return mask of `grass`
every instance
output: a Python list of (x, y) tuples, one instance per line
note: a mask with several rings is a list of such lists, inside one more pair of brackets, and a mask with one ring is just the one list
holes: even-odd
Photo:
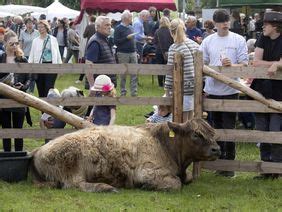
[[(132, 190), (121, 189), (118, 194), (94, 194), (81, 192), (73, 189), (69, 190), (61, 190), (35, 187), (30, 180), (14, 184), (10, 184), (5, 182), (0, 182), (0, 211), (89, 211), (218, 211), (282, 211), (282, 179), (276, 180), (257, 181), (252, 179), (255, 173), (237, 173), (236, 177), (232, 179), (228, 179), (215, 176), (211, 171), (203, 171), (201, 177), (195, 182), (186, 186), (179, 192), (170, 192), (166, 193), (162, 192), (143, 191), (138, 189), (130, 189)], [(144, 114), (152, 110), (152, 106), (117, 106), (117, 124), (130, 125), (134, 125), (144, 123)], [(150, 77), (139, 77), (139, 96), (160, 96), (164, 93), (157, 85), (156, 79), (153, 85)], [(257, 147), (253, 144), (237, 143), (237, 159), (242, 160), (259, 160), (259, 152)], [(60, 91), (69, 86), (78, 78), (78, 75), (65, 75), (59, 77), (56, 86)], [(25, 139), (25, 148), (29, 151), (43, 144), (43, 140), (37, 140)], [(38, 128), (38, 121), (40, 114), (38, 111), (32, 110), (32, 117), (34, 124), (33, 128)], [(83, 88), (82, 84), (77, 87)]]

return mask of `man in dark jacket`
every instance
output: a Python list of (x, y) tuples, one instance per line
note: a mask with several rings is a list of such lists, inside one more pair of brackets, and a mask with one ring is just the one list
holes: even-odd
[[(257, 42), (255, 50), (254, 66), (259, 67), (268, 67), (268, 75), (273, 75), (277, 72), (278, 66), (282, 66), (282, 37), (281, 33), (282, 27), (282, 13), (279, 12), (272, 11), (265, 13), (264, 17), (263, 32)], [(282, 101), (282, 84), (281, 80), (255, 79), (252, 83), (251, 88), (261, 93), (265, 98), (269, 99), (273, 99), (277, 101)], [(282, 115), (278, 113), (270, 113), (268, 114), (260, 113), (255, 114), (256, 126), (256, 130), (267, 131), (281, 131), (282, 121)], [(282, 162), (282, 144), (261, 143), (260, 146), (261, 160), (265, 161), (274, 162)], [(255, 178), (257, 179), (278, 178), (280, 174), (263, 174)]]
[[(86, 63), (90, 64), (95, 63), (116, 64), (116, 61), (112, 51), (112, 48), (108, 40), (108, 36), (110, 35), (111, 31), (111, 23), (110, 18), (109, 18), (105, 16), (98, 16), (95, 22), (96, 29), (97, 31), (96, 32), (90, 39), (87, 46), (85, 55)], [(95, 76), (92, 75), (94, 74), (87, 74), (87, 78), (89, 83), (90, 88), (94, 85), (94, 80)], [(116, 75), (108, 75), (111, 79), (111, 80), (115, 85), (116, 88)]]
[[(134, 35), (134, 30), (132, 26), (130, 25), (132, 22), (132, 14), (127, 10), (126, 10), (122, 13), (121, 18), (121, 24), (118, 25), (115, 30), (114, 35), (114, 43), (117, 47), (117, 53), (118, 63), (137, 63), (136, 42), (135, 44)], [(130, 75), (131, 79), (130, 87), (131, 89), (131, 96), (137, 96), (137, 76), (135, 73), (134, 75)], [(126, 75), (121, 75), (121, 96), (126, 96)]]

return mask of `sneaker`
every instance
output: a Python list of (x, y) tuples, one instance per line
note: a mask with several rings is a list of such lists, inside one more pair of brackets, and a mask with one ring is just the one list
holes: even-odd
[(235, 172), (233, 171), (216, 171), (215, 174), (219, 176), (228, 177), (230, 178), (235, 177)]
[(148, 118), (154, 114), (153, 110), (152, 112), (149, 113), (144, 115), (145, 118)]
[(79, 84), (83, 82), (81, 80), (77, 80), (76, 79), (75, 84)]

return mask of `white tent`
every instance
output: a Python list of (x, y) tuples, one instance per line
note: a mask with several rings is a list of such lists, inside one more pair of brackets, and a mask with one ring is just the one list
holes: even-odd
[(116, 21), (121, 21), (121, 13), (119, 12), (113, 13), (111, 12), (106, 15), (106, 16)]
[(7, 12), (11, 13), (15, 15), (22, 15), (28, 13), (36, 12), (41, 13), (45, 11), (47, 9), (40, 7), (25, 5), (15, 5), (11, 4), (9, 5), (4, 5), (0, 6), (0, 12)]
[(11, 13), (5, 12), (0, 11), (0, 17), (2, 18), (7, 17), (11, 17), (15, 16), (15, 15)]
[[(60, 19), (64, 18), (73, 19), (77, 17), (80, 13), (80, 11), (74, 10), (67, 7), (62, 4), (57, 0), (55, 0), (53, 3), (46, 8), (46, 12), (42, 12), (46, 15), (47, 20), (51, 20), (55, 17), (59, 18)], [(31, 15), (36, 18), (38, 18), (42, 13), (32, 13)]]

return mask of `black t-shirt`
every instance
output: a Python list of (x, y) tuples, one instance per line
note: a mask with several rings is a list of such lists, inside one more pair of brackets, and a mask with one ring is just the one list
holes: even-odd
[(256, 43), (256, 47), (264, 49), (263, 56), (263, 60), (268, 61), (279, 61), (282, 56), (282, 35), (281, 35), (277, 38), (273, 40), (269, 37), (262, 34)]
[[(264, 50), (263, 55), (263, 60), (268, 61), (279, 61), (282, 56), (282, 35), (281, 35), (277, 38), (273, 40), (269, 37), (262, 34), (256, 43), (256, 47), (261, 48)], [(280, 80), (257, 79), (252, 82), (251, 88), (261, 93), (261, 94), (267, 98), (271, 98), (278, 101), (282, 101), (282, 81)]]

